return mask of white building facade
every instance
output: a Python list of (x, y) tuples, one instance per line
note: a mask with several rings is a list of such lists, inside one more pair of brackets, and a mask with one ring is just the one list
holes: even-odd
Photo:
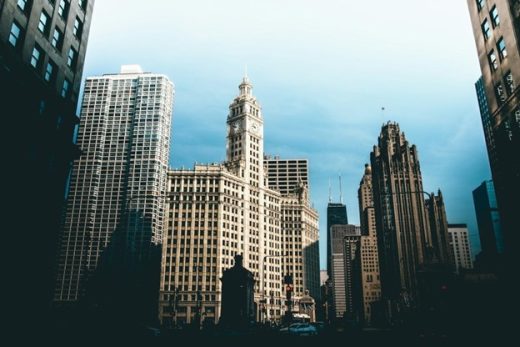
[[(227, 120), (227, 159), (223, 164), (195, 165), (194, 170), (170, 170), (168, 177), (168, 191), (171, 195), (166, 220), (167, 225), (163, 248), (159, 305), (159, 318), (164, 325), (170, 320), (175, 324), (192, 323), (194, 319), (217, 323), (220, 316), (221, 292), (221, 278), (224, 270), (233, 266), (234, 254), (242, 254), (244, 267), (253, 272), (255, 279), (255, 301), (257, 305), (257, 320), (271, 319), (280, 320), (284, 310), (282, 280), (282, 246), (280, 193), (267, 187), (267, 176), (264, 170), (263, 139), (263, 118), (260, 105), (252, 94), (252, 85), (246, 76), (239, 87), (240, 92), (230, 105)], [(173, 296), (176, 302), (172, 303)]]
[(452, 248), (455, 262), (456, 272), (458, 273), (464, 269), (473, 269), (473, 264), (471, 259), (471, 255), (469, 239), (469, 234), (468, 229), (466, 224), (448, 224), (449, 244), (451, 248)]
[(77, 302), (85, 292), (85, 286), (91, 276), (96, 272), (102, 257), (107, 258), (107, 248), (113, 250), (115, 246), (131, 247), (132, 257), (146, 257), (151, 247), (159, 247), (163, 237), (164, 219), (164, 194), (166, 190), (174, 89), (173, 83), (164, 75), (145, 73), (137, 66), (122, 66), (121, 73), (86, 78), (77, 143), (83, 153), (73, 166), (65, 214), (63, 233), (61, 237), (54, 301), (64, 303)]

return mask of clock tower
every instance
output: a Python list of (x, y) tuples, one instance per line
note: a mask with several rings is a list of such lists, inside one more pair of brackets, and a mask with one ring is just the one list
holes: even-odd
[(229, 168), (238, 176), (245, 179), (251, 186), (259, 188), (264, 186), (263, 149), (263, 119), (260, 105), (252, 94), (252, 84), (246, 75), (239, 86), (239, 94), (229, 106), (229, 114), (227, 120), (227, 163)]

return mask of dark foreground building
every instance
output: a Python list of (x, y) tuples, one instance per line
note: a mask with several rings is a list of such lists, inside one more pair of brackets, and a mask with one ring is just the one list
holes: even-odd
[(469, 9), (482, 76), (476, 85), (485, 133), (491, 168), (502, 225), (506, 260), (506, 264), (518, 264), (519, 250), (520, 219), (518, 215), (520, 210), (517, 202), (520, 190), (520, 118), (520, 0), (467, 0)]
[(235, 263), (232, 268), (225, 270), (221, 279), (222, 283), (222, 314), (220, 320), (222, 326), (227, 328), (242, 329), (246, 328), (255, 321), (254, 288), (255, 279), (252, 272), (243, 267), (243, 255), (237, 255), (234, 257)]
[(73, 136), (78, 120), (76, 110), (93, 8), (94, 0), (54, 1), (2, 0), (0, 4), (0, 111), (3, 121), (3, 173), (7, 176), (4, 182), (4, 215), (2, 227), (7, 237), (2, 243), (7, 246), (8, 252), (2, 252), (8, 257), (10, 265), (11, 302), (17, 305), (16, 311), (21, 317), (21, 322), (29, 318), (29, 312), (38, 312), (39, 321), (47, 311), (52, 293), (52, 268), (55, 261), (56, 248), (61, 212), (70, 166), (73, 160), (79, 157), (80, 152), (73, 142)]

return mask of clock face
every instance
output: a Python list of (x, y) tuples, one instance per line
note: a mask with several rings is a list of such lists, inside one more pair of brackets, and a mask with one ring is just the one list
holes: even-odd
[(258, 133), (259, 127), (258, 123), (254, 122), (253, 122), (251, 126), (251, 131), (256, 133), (257, 131)]
[(240, 121), (237, 121), (233, 123), (232, 126), (232, 127), (234, 131), (238, 131), (240, 128)]

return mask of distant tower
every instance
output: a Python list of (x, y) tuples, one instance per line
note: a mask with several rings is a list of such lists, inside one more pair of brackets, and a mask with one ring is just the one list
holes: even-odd
[(364, 321), (370, 326), (372, 319), (372, 303), (377, 302), (381, 296), (381, 289), (376, 225), (372, 186), (372, 171), (370, 166), (366, 164), (364, 173), (358, 191), (358, 196), (361, 226), (361, 275), (363, 299), (363, 305)]
[(337, 203), (329, 202), (327, 206), (327, 229), (326, 233), (327, 237), (327, 272), (330, 278), (331, 274), (331, 234), (330, 236), (332, 226), (338, 224), (348, 224), (348, 220), (346, 206), (342, 203)]
[(455, 263), (455, 268), (457, 273), (464, 269), (468, 270), (473, 268), (471, 257), (471, 249), (469, 239), (468, 229), (466, 224), (451, 224), (448, 226), (449, 234), (449, 243), (452, 248), (452, 251), (454, 255)]
[(382, 127), (378, 143), (371, 154), (372, 179), (374, 203), (376, 215), (378, 246), (382, 288), (382, 294), (384, 298), (398, 302), (406, 306), (414, 306), (418, 292), (417, 270), (432, 259), (432, 242), (423, 194), (422, 178), (417, 150), (415, 145), (410, 146), (404, 135), (400, 130), (398, 124), (389, 122)]
[(332, 249), (331, 248), (332, 262), (331, 276), (330, 278), (332, 286), (332, 307), (331, 318), (336, 320), (345, 317), (351, 320), (357, 320), (362, 309), (361, 274), (361, 234), (359, 226), (349, 225), (340, 225), (336, 224), (331, 227)]
[(432, 260), (433, 262), (443, 264), (451, 267), (455, 265), (452, 251), (449, 246), (448, 233), (448, 224), (443, 196), (439, 189), (436, 197), (434, 193), (430, 193), (430, 198), (425, 201), (427, 211), (429, 218), (432, 241), (433, 256)]

